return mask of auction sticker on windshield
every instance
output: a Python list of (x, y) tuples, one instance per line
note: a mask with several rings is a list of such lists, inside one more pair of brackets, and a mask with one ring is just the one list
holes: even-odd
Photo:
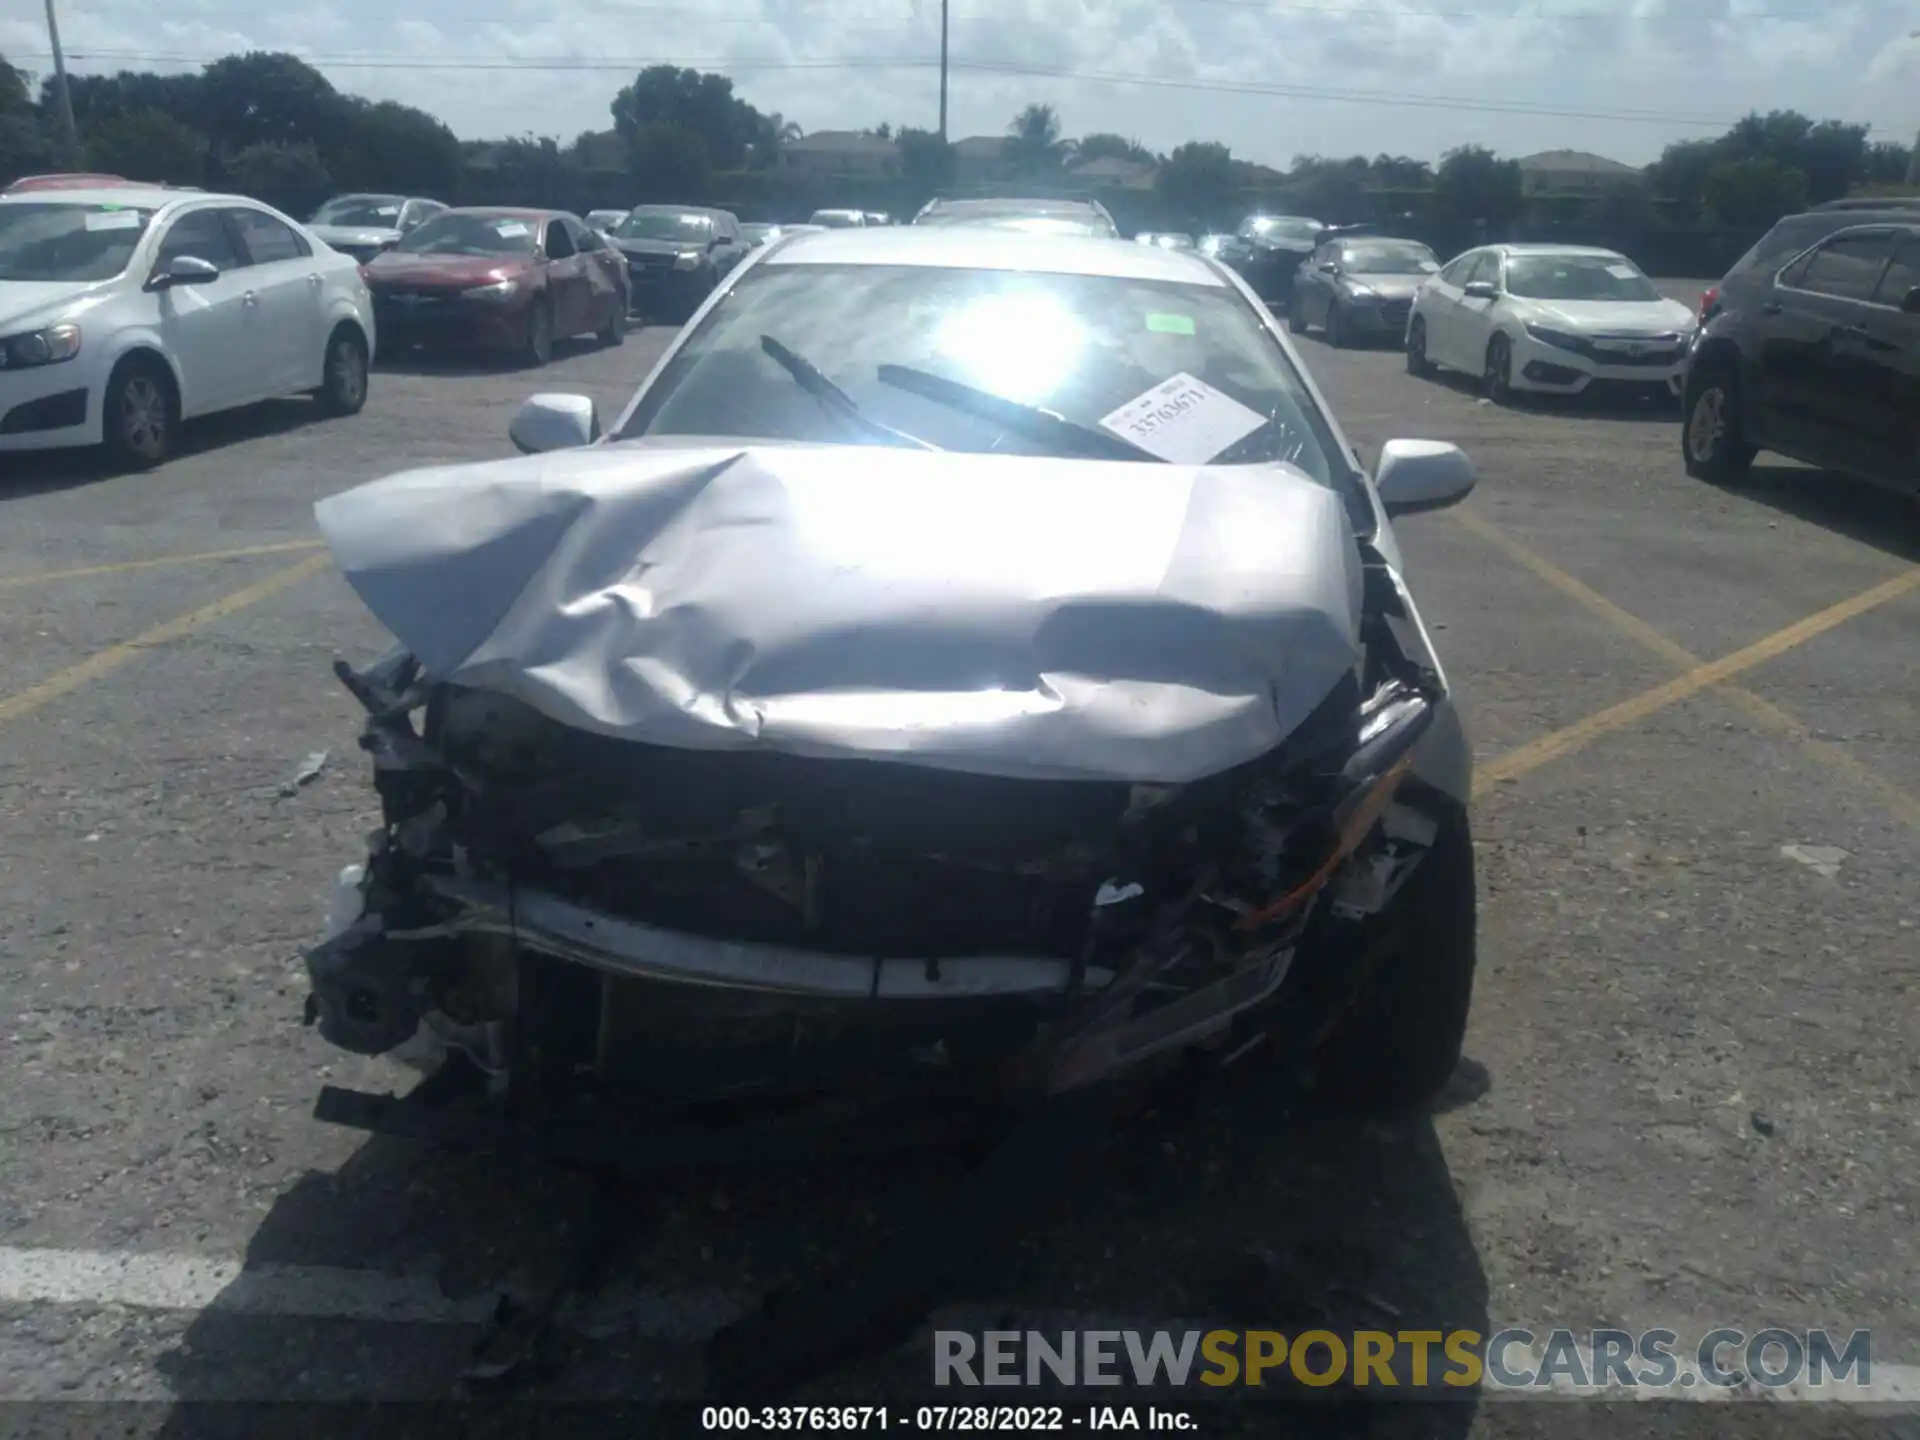
[(1632, 265), (1614, 264), (1606, 267), (1607, 273), (1614, 278), (1625, 280), (1629, 280), (1637, 278), (1638, 273)]
[(502, 221), (495, 225), (496, 232), (503, 238), (514, 238), (526, 236), (530, 233), (528, 227), (525, 223), (517, 221)]
[(88, 231), (105, 231), (125, 229), (139, 229), (143, 222), (139, 211), (119, 210), (90, 213), (85, 216), (84, 225)]
[(1266, 422), (1266, 417), (1183, 371), (1107, 415), (1099, 422), (1102, 427), (1166, 462), (1181, 464), (1206, 464)]

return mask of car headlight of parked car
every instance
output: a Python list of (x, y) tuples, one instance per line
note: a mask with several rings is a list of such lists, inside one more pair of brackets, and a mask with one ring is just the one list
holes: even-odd
[(76, 324), (60, 324), (42, 329), (18, 334), (0, 339), (0, 368), (26, 368), (68, 361), (78, 355), (81, 345), (81, 331)]
[(519, 290), (519, 281), (513, 277), (489, 284), (470, 288), (461, 291), (463, 298), (484, 301), (497, 301), (512, 297)]
[(698, 268), (703, 256), (698, 252), (690, 252), (677, 253), (673, 261), (673, 268), (682, 271), (690, 271)]
[(1347, 286), (1347, 295), (1352, 303), (1363, 306), (1374, 305), (1380, 298), (1376, 292), (1354, 281)]
[(1527, 323), (1524, 328), (1531, 337), (1544, 344), (1557, 348), (1572, 351), (1578, 350), (1582, 342), (1575, 336), (1541, 325)]

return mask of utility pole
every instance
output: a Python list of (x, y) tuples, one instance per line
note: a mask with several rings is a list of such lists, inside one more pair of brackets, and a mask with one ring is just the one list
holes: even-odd
[(58, 31), (54, 0), (44, 0), (51, 54), (55, 73), (55, 85), (65, 143), (70, 163), (79, 165), (81, 159), (63, 53)]
[[(941, 40), (939, 94), (939, 120), (938, 131), (940, 140), (943, 144), (948, 140), (949, 0), (941, 0)], [(47, 1), (51, 8), (52, 0)]]
[[(1917, 131), (1910, 154), (1909, 164), (1905, 178), (1905, 183), (1910, 186), (1920, 186), (1920, 131)], [(1916, 36), (1920, 36), (1920, 32), (1915, 32)]]

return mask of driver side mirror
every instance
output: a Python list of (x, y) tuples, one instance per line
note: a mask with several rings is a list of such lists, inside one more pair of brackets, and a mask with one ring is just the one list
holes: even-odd
[(179, 255), (172, 258), (163, 269), (157, 268), (144, 287), (151, 292), (166, 290), (177, 286), (205, 284), (218, 279), (221, 272), (215, 265), (199, 257), (190, 255)]
[(1449, 507), (1468, 496), (1478, 479), (1471, 461), (1459, 447), (1450, 443), (1424, 440), (1396, 439), (1385, 443), (1375, 477), (1375, 489), (1389, 517)]
[(590, 446), (601, 437), (600, 421), (593, 401), (585, 396), (563, 393), (544, 393), (531, 396), (522, 405), (510, 423), (509, 437), (523, 455)]
[(1466, 298), (1481, 300), (1493, 300), (1498, 298), (1499, 293), (1498, 288), (1494, 283), (1485, 281), (1473, 281), (1464, 286), (1463, 293)]
[(1920, 315), (1920, 286), (1916, 286), (1908, 291), (1902, 298), (1899, 308), (1904, 313), (1915, 315)]

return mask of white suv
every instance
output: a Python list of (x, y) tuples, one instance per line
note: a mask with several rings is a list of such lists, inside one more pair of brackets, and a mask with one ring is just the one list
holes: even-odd
[(0, 453), (101, 444), (126, 468), (145, 469), (163, 462), (176, 446), (181, 420), (294, 393), (313, 392), (330, 414), (352, 414), (364, 406), (376, 337), (370, 300), (358, 266), (280, 212), (243, 197), (130, 186), (0, 195)]

